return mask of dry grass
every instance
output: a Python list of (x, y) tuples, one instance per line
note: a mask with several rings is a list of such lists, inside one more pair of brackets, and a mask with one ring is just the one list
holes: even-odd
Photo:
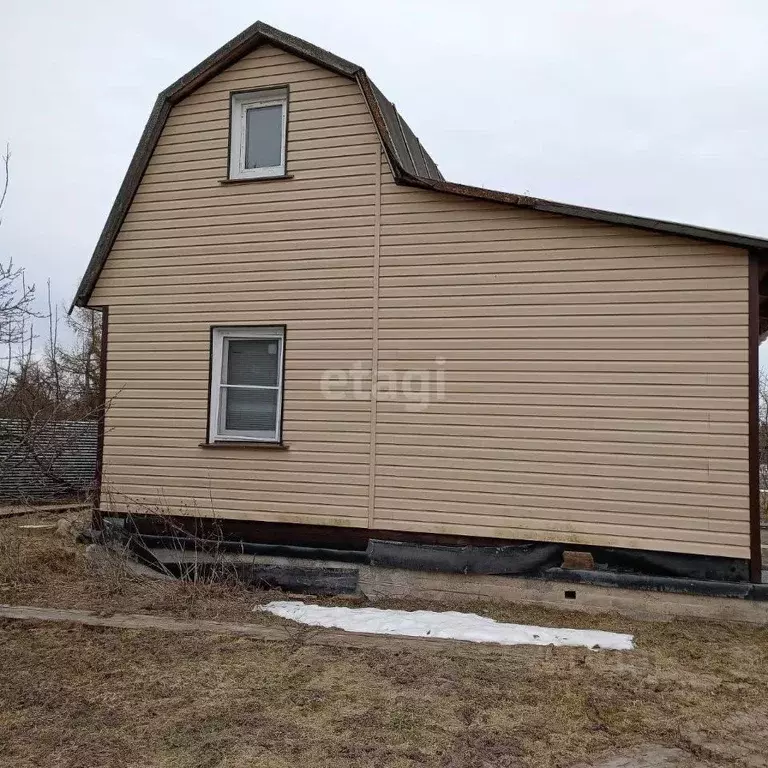
[[(22, 528), (21, 525), (54, 524), (62, 518), (43, 514), (0, 520), (0, 602), (66, 608), (79, 608), (107, 611), (161, 613), (187, 617), (218, 619), (249, 619), (254, 601), (254, 591), (231, 585), (199, 584), (177, 581), (167, 583), (138, 579), (131, 576), (117, 561), (114, 568), (97, 573), (85, 556), (85, 546), (75, 543), (74, 537), (57, 535), (55, 528)], [(66, 515), (76, 528), (84, 524), (83, 512)]]
[[(0, 625), (0, 766), (95, 767), (95, 766), (228, 767), (390, 768), (421, 766), (454, 768), (566, 766), (604, 752), (650, 741), (685, 748), (720, 765), (760, 765), (753, 760), (768, 753), (768, 629), (688, 622), (634, 622), (614, 616), (594, 617), (533, 608), (484, 604), (472, 608), (500, 619), (635, 632), (639, 649), (628, 654), (562, 648), (501, 648), (494, 654), (404, 649), (393, 639), (383, 640), (380, 649), (363, 651), (303, 645), (268, 644), (232, 637), (125, 631), (8, 621)], [(152, 612), (263, 621), (249, 610), (264, 594), (203, 588), (203, 595), (190, 596), (188, 585), (94, 578), (82, 554), (82, 547), (45, 530), (21, 533), (23, 547), (11, 543), (20, 533), (0, 522), (0, 602)], [(436, 607), (402, 601), (397, 607)]]

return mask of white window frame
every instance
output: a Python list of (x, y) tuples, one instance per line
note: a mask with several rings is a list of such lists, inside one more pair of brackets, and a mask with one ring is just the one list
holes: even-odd
[[(229, 170), (231, 179), (243, 179), (266, 178), (284, 176), (286, 172), (286, 138), (288, 103), (288, 90), (281, 87), (243, 93), (234, 93), (231, 97), (230, 156)], [(282, 106), (281, 157), (279, 165), (259, 168), (246, 168), (247, 113), (249, 109), (255, 109), (273, 106)]]
[[(277, 443), (282, 443), (282, 420), (285, 332), (285, 326), (251, 326), (247, 327), (212, 327), (211, 374), (210, 391), (209, 442), (236, 441), (247, 441)], [(274, 340), (278, 342), (277, 385), (227, 385), (225, 366), (228, 358), (227, 351), (229, 341), (241, 339)], [(258, 431), (228, 430), (224, 428), (224, 399), (221, 394), (226, 388), (278, 390), (275, 431)]]

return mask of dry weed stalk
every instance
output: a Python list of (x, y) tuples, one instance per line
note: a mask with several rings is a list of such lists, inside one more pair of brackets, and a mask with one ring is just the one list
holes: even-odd
[[(109, 489), (104, 489), (101, 497), (107, 501), (106, 509), (120, 510), (119, 521), (105, 513), (103, 517), (103, 528), (100, 538), (112, 554), (115, 564), (110, 577), (118, 584), (128, 579), (136, 580), (135, 560), (176, 581), (173, 592), (175, 607), (189, 614), (196, 614), (198, 604), (227, 593), (242, 592), (253, 586), (249, 576), (253, 563), (242, 557), (243, 551), (233, 553), (232, 544), (226, 541), (220, 521), (213, 510), (202, 516), (195, 507), (186, 507), (175, 513), (170, 512), (171, 507), (162, 495), (158, 504), (149, 505), (142, 501), (117, 495)], [(149, 516), (153, 522), (149, 532), (145, 523)]]

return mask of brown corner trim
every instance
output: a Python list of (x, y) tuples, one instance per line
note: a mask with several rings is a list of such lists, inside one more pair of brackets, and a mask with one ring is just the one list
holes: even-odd
[(201, 442), (198, 447), (206, 449), (259, 449), (288, 450), (290, 445), (283, 443), (276, 443), (249, 441), (221, 441), (217, 442)]
[(101, 496), (103, 472), (103, 460), (107, 402), (106, 398), (107, 386), (107, 365), (108, 343), (109, 311), (108, 305), (98, 308), (91, 308), (95, 311), (99, 311), (101, 315), (100, 379), (99, 386), (99, 407), (97, 433), (96, 466), (94, 476), (94, 489), (92, 519), (92, 527), (96, 530), (101, 530), (103, 526), (103, 520), (101, 510)]
[(750, 542), (750, 580), (754, 583), (760, 583), (762, 579), (762, 561), (760, 515), (760, 475), (758, 398), (759, 354), (759, 331), (760, 317), (759, 275), (760, 263), (757, 255), (750, 251), (748, 271), (748, 446)]

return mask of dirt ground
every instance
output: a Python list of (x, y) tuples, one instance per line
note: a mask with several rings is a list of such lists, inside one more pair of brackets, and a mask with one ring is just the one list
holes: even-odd
[[(596, 652), (570, 648), (498, 647), (469, 652), (466, 645), (438, 652), (385, 638), (379, 647), (365, 650), (307, 645), (297, 632), (295, 643), (268, 643), (228, 636), (89, 628), (78, 625), (0, 621), (0, 766), (62, 768), (109, 766), (214, 767), (397, 768), (416, 765), (446, 768), (566, 767), (647, 743), (684, 748), (692, 759), (712, 765), (768, 766), (768, 629), (684, 621), (658, 623), (523, 607), (480, 604), (460, 607), (506, 621), (633, 632), (638, 649), (631, 652)], [(50, 528), (22, 528), (18, 526), (56, 524), (56, 517), (32, 516), (0, 521), (0, 603), (214, 618), (264, 623), (282, 620), (250, 612), (255, 603), (275, 598), (276, 594), (243, 589), (138, 581), (121, 572), (95, 573), (84, 555), (84, 546)], [(453, 606), (397, 601), (385, 607), (446, 609)]]

